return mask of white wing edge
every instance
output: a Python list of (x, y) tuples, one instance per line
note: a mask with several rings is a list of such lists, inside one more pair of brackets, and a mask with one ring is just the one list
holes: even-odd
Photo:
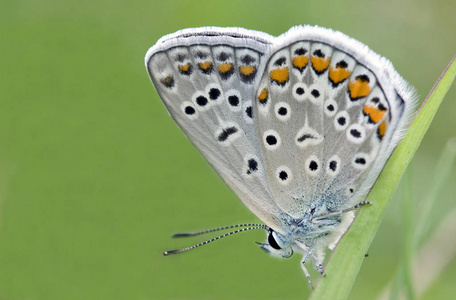
[(182, 45), (182, 37), (188, 38), (187, 45), (191, 45), (195, 40), (197, 40), (203, 36), (209, 39), (204, 44), (211, 45), (217, 43), (225, 42), (237, 46), (241, 46), (245, 45), (245, 39), (249, 39), (250, 43), (252, 40), (257, 42), (254, 48), (266, 54), (267, 50), (269, 49), (275, 38), (275, 37), (263, 32), (236, 27), (216, 27), (208, 26), (210, 27), (189, 28), (181, 30), (171, 34), (166, 35), (159, 39), (154, 46), (151, 47), (147, 52), (145, 58), (145, 63), (146, 67), (152, 55), (156, 53), (173, 47), (178, 45)]

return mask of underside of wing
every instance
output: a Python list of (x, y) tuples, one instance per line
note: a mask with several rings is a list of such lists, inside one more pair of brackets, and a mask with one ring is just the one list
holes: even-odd
[(338, 32), (322, 28), (306, 26), (294, 28), (275, 40), (276, 47), (272, 52), (255, 96), (254, 111), (257, 134), (260, 138), (265, 167), (269, 170), (268, 175), (269, 186), (276, 203), (282, 210), (294, 218), (299, 220), (309, 210), (335, 211), (353, 206), (370, 189), (398, 141), (414, 102), (411, 89), (396, 72), (389, 61), (379, 56), (360, 43)]
[(256, 135), (252, 105), (253, 99), (271, 47), (271, 36), (236, 28), (200, 28), (181, 31), (163, 38), (147, 52), (146, 67), (155, 86), (169, 113), (189, 139), (193, 143), (221, 177), (227, 183), (246, 206), (268, 225), (277, 228), (282, 227), (279, 210), (272, 198), (268, 184), (266, 172), (261, 153), (259, 140)]

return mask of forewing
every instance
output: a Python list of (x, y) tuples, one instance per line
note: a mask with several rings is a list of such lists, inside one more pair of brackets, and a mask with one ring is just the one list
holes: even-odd
[(255, 117), (252, 110), (252, 102), (269, 53), (271, 37), (265, 34), (240, 29), (203, 28), (186, 30), (163, 38), (146, 54), (146, 67), (157, 91), (170, 114), (189, 139), (199, 150), (220, 176), (231, 188), (247, 207), (268, 225), (277, 228), (283, 225), (277, 208), (270, 192), (259, 142), (253, 123)]

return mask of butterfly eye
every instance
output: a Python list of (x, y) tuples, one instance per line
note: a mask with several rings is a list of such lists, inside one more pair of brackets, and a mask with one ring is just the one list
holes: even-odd
[(270, 229), (268, 238), (268, 242), (271, 247), (277, 250), (281, 250), (281, 248), (278, 244), (273, 235), (274, 230)]
[(310, 213), (311, 213), (312, 216), (314, 214), (316, 209), (314, 208), (316, 207), (312, 208)]

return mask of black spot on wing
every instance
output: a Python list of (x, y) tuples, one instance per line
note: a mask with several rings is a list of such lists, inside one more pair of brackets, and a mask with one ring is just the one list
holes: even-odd
[(288, 175), (286, 171), (280, 171), (279, 174), (279, 178), (283, 181), (287, 179), (288, 177)]
[(238, 130), (235, 126), (234, 126), (223, 129), (222, 131), (218, 136), (218, 140), (219, 142), (223, 142), (227, 140), (229, 137), (239, 131)]
[(252, 106), (248, 106), (245, 111), (247, 115), (249, 118), (253, 119), (253, 115)]
[(196, 113), (195, 107), (194, 109), (192, 106), (186, 106), (185, 109), (185, 113), (188, 115), (192, 115)]
[(301, 56), (306, 54), (307, 52), (307, 50), (303, 48), (299, 48), (295, 50), (294, 53), (296, 55)]
[(279, 66), (281, 66), (285, 64), (286, 63), (286, 59), (285, 57), (281, 57), (277, 59), (274, 63), (274, 65)]
[(337, 167), (337, 161), (333, 160), (334, 161), (330, 161), (329, 165), (329, 169), (333, 171), (334, 172), (336, 171)]
[(247, 161), (248, 171), (247, 169), (247, 174), (250, 174), (254, 172), (258, 171), (258, 163), (256, 159), (252, 158)]
[(321, 50), (319, 49), (318, 49), (313, 52), (313, 56), (320, 57), (320, 58), (324, 58), (325, 56)]
[(228, 101), (231, 106), (236, 107), (239, 105), (240, 101), (238, 96), (236, 95), (231, 95), (228, 97)]
[(310, 161), (309, 165), (309, 169), (312, 171), (316, 171), (318, 168), (318, 163), (316, 161), (312, 160), (313, 161)]
[(248, 55), (246, 55), (241, 58), (241, 62), (246, 65), (250, 65), (256, 61), (253, 57), (247, 54)]
[(227, 60), (232, 56), (230, 55), (229, 54), (225, 52), (221, 52), (217, 57), (218, 60), (223, 62)]
[(299, 142), (302, 142), (308, 139), (317, 139), (319, 138), (311, 134), (307, 134), (307, 133), (297, 138), (298, 143)]
[(209, 92), (209, 98), (212, 100), (217, 100), (221, 94), (221, 91), (217, 88), (211, 88)]
[(267, 144), (273, 146), (271, 145), (276, 145), (278, 141), (277, 142), (277, 138), (273, 135), (268, 135), (266, 138), (266, 140)]

